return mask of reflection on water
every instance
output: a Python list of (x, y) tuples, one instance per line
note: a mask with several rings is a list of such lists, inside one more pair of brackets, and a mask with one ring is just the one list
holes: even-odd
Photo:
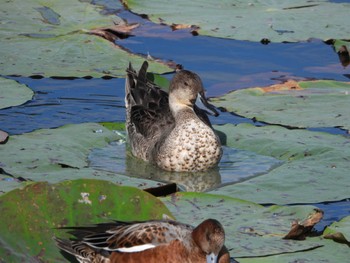
[(132, 156), (130, 152), (126, 150), (126, 144), (124, 140), (118, 142), (114, 142), (103, 148), (93, 149), (89, 156), (90, 165), (96, 169), (105, 170), (132, 177), (138, 177), (163, 182), (172, 182), (177, 183), (182, 190), (189, 191), (205, 191), (225, 185), (240, 182), (265, 173), (270, 170), (280, 165), (281, 161), (271, 157), (263, 156), (247, 151), (240, 150), (223, 146), (224, 152), (223, 157), (217, 168), (204, 172), (189, 173), (183, 172), (170, 172), (162, 170), (157, 167)]

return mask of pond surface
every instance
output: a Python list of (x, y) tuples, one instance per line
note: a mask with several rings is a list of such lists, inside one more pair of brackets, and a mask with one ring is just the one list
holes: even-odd
[[(281, 82), (288, 79), (302, 80), (307, 79), (330, 79), (342, 81), (349, 81), (350, 75), (350, 69), (342, 66), (339, 61), (338, 56), (330, 46), (319, 40), (314, 39), (299, 43), (271, 43), (267, 45), (245, 41), (240, 41), (214, 38), (202, 36), (192, 36), (188, 30), (172, 31), (168, 26), (156, 25), (122, 9), (119, 15), (130, 22), (138, 22), (142, 25), (133, 32), (135, 36), (117, 41), (117, 44), (132, 52), (165, 60), (171, 60), (183, 65), (187, 69), (197, 72), (202, 79), (209, 97), (219, 96), (238, 89), (257, 86), (264, 86)], [(10, 77), (21, 83), (28, 85), (35, 93), (34, 99), (24, 105), (0, 110), (0, 117), (1, 129), (6, 131), (10, 134), (20, 134), (42, 128), (53, 128), (72, 123), (95, 122), (125, 122), (124, 95), (124, 79), (57, 79), (47, 78), (39, 79), (19, 77)], [(277, 160), (267, 159), (262, 161), (252, 158), (251, 153), (240, 151), (240, 158), (234, 162), (230, 161), (230, 154), (238, 154), (230, 149), (225, 149), (225, 156), (220, 164), (220, 179), (200, 190), (204, 190), (223, 184), (241, 181), (264, 172), (279, 164)], [(127, 158), (125, 152), (125, 144), (112, 144), (104, 149), (96, 149), (92, 154), (92, 166), (128, 174)], [(320, 208), (326, 210), (326, 217), (323, 221), (325, 225), (350, 213), (350, 207), (349, 200), (329, 204), (319, 204)], [(218, 118), (210, 118), (214, 124), (238, 123), (253, 121), (227, 112), (222, 112)], [(244, 178), (239, 177), (243, 168), (254, 164)], [(345, 132), (331, 128), (325, 127), (324, 131), (345, 134)], [(152, 178), (158, 180), (155, 171)], [(182, 184), (184, 188), (190, 190), (186, 184)], [(172, 73), (165, 76), (171, 79)], [(226, 174), (235, 175), (229, 178)], [(134, 65), (136, 69), (140, 65)]]

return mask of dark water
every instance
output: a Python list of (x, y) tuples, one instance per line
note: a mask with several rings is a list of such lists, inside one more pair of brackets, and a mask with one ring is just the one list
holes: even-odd
[[(172, 60), (197, 73), (201, 76), (209, 96), (219, 96), (233, 90), (255, 86), (264, 86), (280, 82), (287, 79), (330, 79), (342, 81), (349, 81), (350, 69), (342, 66), (339, 61), (338, 56), (330, 46), (319, 40), (315, 39), (299, 43), (271, 43), (267, 45), (245, 41), (228, 40), (202, 36), (192, 36), (187, 30), (172, 31), (168, 27), (154, 24), (122, 9), (120, 15), (130, 22), (138, 22), (142, 25), (134, 31), (135, 36), (117, 41), (117, 44), (133, 52), (167, 60)], [(36, 93), (33, 100), (23, 105), (0, 110), (0, 128), (12, 134), (19, 134), (42, 128), (50, 128), (72, 123), (112, 121), (124, 122), (125, 118), (124, 101), (124, 79), (81, 79), (67, 80), (46, 78), (42, 79), (36, 79), (19, 77), (11, 78), (27, 85)], [(348, 201), (317, 205), (327, 212), (321, 227), (350, 214), (350, 205)], [(253, 121), (228, 113), (222, 113), (219, 117), (211, 120), (216, 124), (248, 122)], [(322, 131), (344, 134), (346, 132), (326, 127)]]

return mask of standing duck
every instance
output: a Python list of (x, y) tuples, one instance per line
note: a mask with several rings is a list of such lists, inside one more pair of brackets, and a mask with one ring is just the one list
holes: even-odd
[(222, 150), (219, 138), (213, 130), (207, 114), (209, 112), (199, 108), (195, 104), (197, 97), (199, 96), (204, 105), (211, 111), (213, 116), (218, 116), (218, 113), (213, 105), (209, 104), (205, 96), (201, 78), (196, 74), (187, 70), (179, 70), (172, 79), (169, 89), (169, 94), (147, 79), (147, 73), (148, 63), (145, 61), (137, 74), (130, 64), (127, 72), (125, 88), (126, 94), (125, 100), (126, 108), (126, 126), (130, 144), (133, 155), (146, 161), (155, 164), (166, 171), (189, 172), (204, 171), (216, 166), (220, 160), (222, 155)]
[(55, 241), (60, 249), (76, 257), (79, 262), (84, 263), (156, 263), (229, 263), (230, 259), (229, 253), (224, 245), (225, 235), (222, 225), (216, 219), (207, 219), (196, 227), (170, 220), (156, 220), (141, 222), (118, 222), (99, 224), (95, 226), (87, 227), (72, 227), (70, 232), (77, 238), (74, 240), (65, 240), (55, 237)]

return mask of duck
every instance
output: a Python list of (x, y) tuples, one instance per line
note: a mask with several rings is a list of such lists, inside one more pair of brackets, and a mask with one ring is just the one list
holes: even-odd
[(110, 223), (103, 223), (86, 227), (65, 227), (74, 238), (69, 240), (53, 237), (59, 249), (75, 257), (80, 263), (114, 263), (118, 262), (129, 263), (160, 263), (230, 263), (230, 255), (224, 244), (225, 240), (225, 234), (224, 229), (220, 222), (215, 219), (206, 219), (196, 227), (173, 220), (156, 220), (132, 222), (114, 221)]
[[(134, 156), (159, 167), (164, 170), (178, 172), (191, 172), (206, 171), (218, 165), (222, 155), (221, 141), (212, 128), (208, 115), (219, 116), (218, 112), (213, 105), (208, 102), (201, 79), (197, 74), (189, 70), (179, 69), (171, 80), (168, 93), (147, 78), (148, 61), (144, 61), (138, 73), (134, 69), (130, 63), (126, 71), (125, 92), (126, 120), (126, 127), (128, 143)], [(198, 96), (207, 110), (197, 107), (196, 102)]]

